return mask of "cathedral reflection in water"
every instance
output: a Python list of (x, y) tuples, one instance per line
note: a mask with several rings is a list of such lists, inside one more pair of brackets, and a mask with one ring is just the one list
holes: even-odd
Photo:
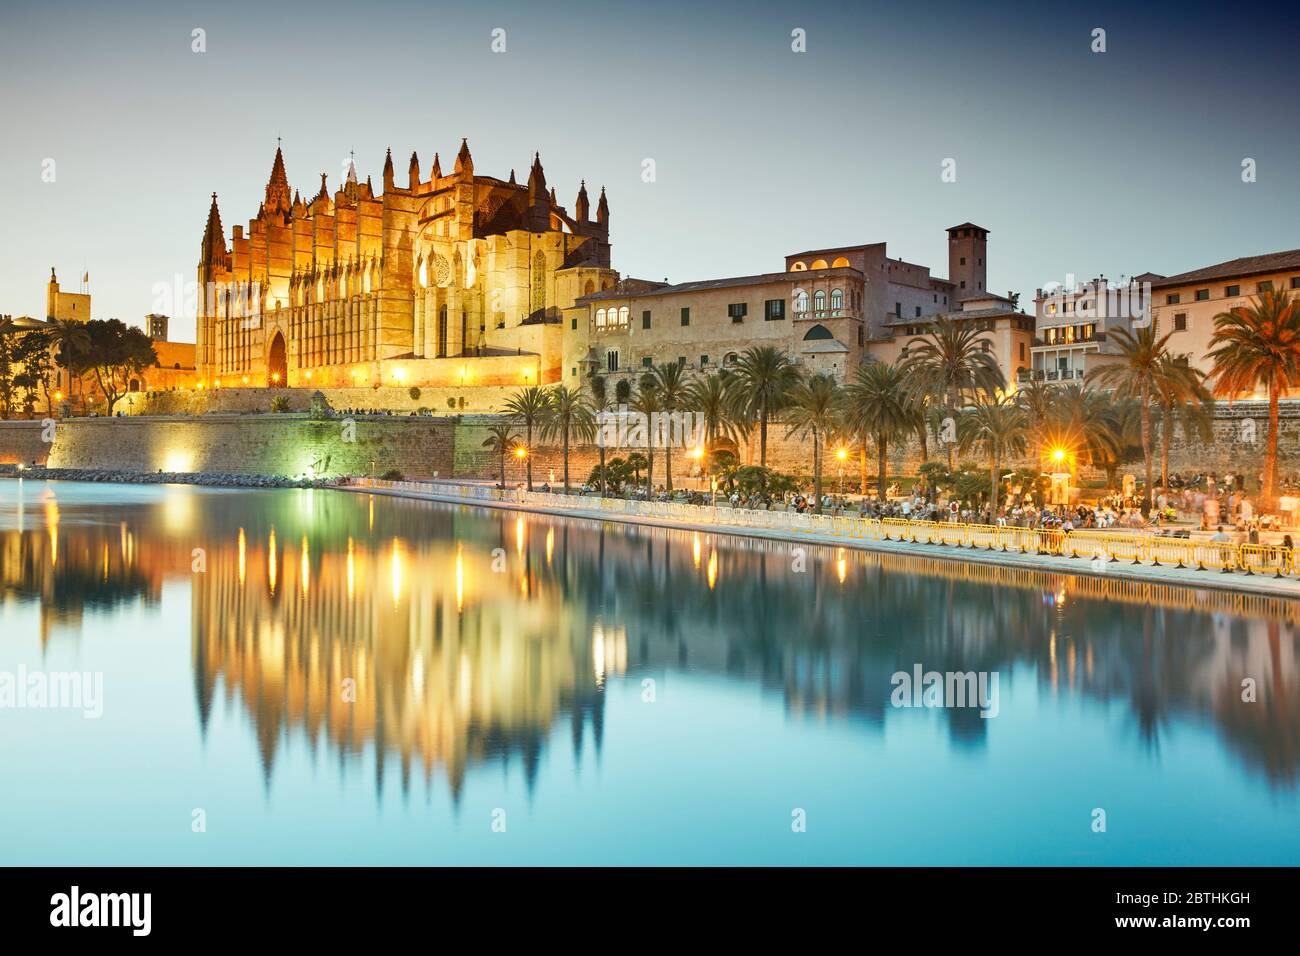
[[(362, 760), (368, 748), (400, 762), (401, 788), (442, 773), (455, 796), (475, 763), (518, 761), (532, 787), (543, 752), (565, 727), (579, 756), (589, 742), (600, 753), (607, 682), (701, 671), (781, 696), (788, 720), (843, 722), (859, 733), (877, 734), (901, 713), (890, 707), (890, 675), (921, 660), (929, 670), (1031, 671), (1042, 694), (1096, 700), (1119, 708), (1139, 740), (1155, 754), (1170, 723), (1208, 726), (1248, 772), (1278, 789), (1293, 790), (1300, 776), (1300, 679), (1296, 661), (1300, 607), (1294, 602), (884, 554), (809, 548), (807, 572), (793, 572), (788, 544), (318, 491), (215, 493), (172, 488), (161, 502), (125, 504), (114, 525), (79, 521), (76, 506), (33, 488), (21, 523), (2, 533), (0, 571), (5, 601), (39, 601), (42, 642), (77, 639), (85, 609), (158, 600), (164, 579), (190, 578), (192, 663), (200, 726), (206, 731), (215, 703), (247, 709), (268, 781), (275, 773), (277, 751), (296, 735), (333, 753), (348, 773), (373, 773), (380, 788), (388, 759)], [(950, 746), (977, 752), (986, 745), (990, 725), (970, 709), (943, 711)], [(1256, 703), (1240, 701), (1245, 677), (1258, 684)]]

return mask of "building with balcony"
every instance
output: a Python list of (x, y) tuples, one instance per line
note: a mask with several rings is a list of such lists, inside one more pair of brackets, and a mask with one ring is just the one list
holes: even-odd
[(1114, 351), (1108, 336), (1118, 328), (1131, 329), (1133, 317), (1144, 317), (1149, 304), (1151, 283), (1164, 278), (1152, 273), (1144, 273), (1115, 282), (1103, 276), (1069, 287), (1058, 285), (1036, 290), (1034, 323), (1035, 332), (1030, 370), (1020, 376), (1022, 382), (1034, 379), (1051, 384), (1080, 383), (1088, 371)]

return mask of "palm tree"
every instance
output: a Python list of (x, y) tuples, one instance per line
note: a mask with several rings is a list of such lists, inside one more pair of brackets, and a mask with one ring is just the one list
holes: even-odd
[(990, 464), (990, 516), (996, 518), (1000, 500), (1001, 463), (1007, 455), (1019, 456), (1025, 453), (1030, 432), (1029, 416), (1025, 409), (1011, 397), (997, 398), (986, 396), (964, 412), (958, 423), (958, 444), (963, 454), (973, 449), (978, 449), (988, 456)]
[(1121, 432), (1115, 416), (1115, 403), (1108, 393), (1071, 384), (1049, 387), (1052, 394), (1050, 402), (1043, 411), (1044, 417), (1039, 423), (1034, 421), (1035, 409), (1018, 394), (1017, 398), (1025, 409), (1029, 420), (1030, 431), (1039, 448), (1040, 466), (1042, 457), (1050, 448), (1070, 449), (1078, 459), (1090, 465), (1100, 466), (1109, 461), (1117, 461), (1122, 447)]
[(861, 439), (864, 449), (868, 440), (873, 440), (876, 446), (878, 467), (877, 490), (881, 500), (885, 500), (887, 485), (887, 454), (889, 444), (916, 429), (919, 409), (907, 388), (900, 365), (874, 361), (858, 366), (852, 382), (844, 389), (843, 399), (845, 421), (850, 431)]
[[(593, 375), (590, 382), (591, 388), (591, 397), (589, 403), (594, 418), (597, 422), (597, 429), (600, 429), (600, 417), (607, 412), (609, 404), (607, 382), (603, 376)], [(597, 439), (600, 471), (600, 493), (602, 498), (606, 496), (607, 490), (606, 463), (606, 445), (604, 432), (600, 432)]]
[(1161, 486), (1168, 487), (1168, 462), (1175, 424), (1181, 424), (1186, 438), (1195, 430), (1200, 440), (1208, 443), (1213, 440), (1213, 397), (1204, 384), (1205, 374), (1184, 360), (1167, 357), (1169, 366), (1157, 387), (1156, 408), (1161, 426)]
[(530, 386), (521, 390), (505, 403), (504, 410), (521, 424), (525, 430), (526, 472), (526, 484), (528, 492), (533, 490), (532, 466), (534, 429), (544, 421), (549, 411), (550, 401), (548, 394), (539, 386)]
[(737, 419), (735, 411), (735, 380), (715, 373), (692, 379), (687, 386), (682, 407), (701, 416), (703, 420), (706, 447), (710, 447), (718, 439), (723, 437), (738, 442), (744, 431)]
[(657, 414), (662, 411), (662, 407), (653, 375), (644, 375), (641, 380), (635, 397), (629, 406), (634, 411), (645, 417), (646, 429), (646, 478), (647, 500), (653, 498), (653, 475), (655, 430), (653, 426)]
[(786, 411), (786, 420), (790, 427), (790, 436), (806, 433), (811, 436), (813, 445), (813, 459), (815, 507), (818, 514), (822, 514), (822, 469), (821, 446), (826, 436), (837, 428), (840, 397), (838, 385), (831, 375), (818, 373), (796, 386), (790, 394)]
[(482, 444), (486, 448), (499, 455), (499, 466), (500, 484), (503, 489), (507, 486), (505, 480), (506, 470), (505, 464), (507, 455), (513, 452), (518, 443), (518, 437), (514, 432), (512, 424), (507, 421), (493, 424), (488, 429), (488, 436)]
[(770, 346), (756, 346), (748, 349), (738, 358), (731, 371), (735, 381), (737, 409), (745, 422), (758, 422), (760, 437), (760, 467), (766, 467), (767, 431), (770, 418), (789, 404), (791, 395), (800, 378), (799, 371), (785, 352)]
[(1268, 392), (1269, 418), (1264, 477), (1265, 506), (1273, 507), (1277, 499), (1277, 442), (1279, 423), (1279, 399), (1283, 391), (1300, 382), (1300, 311), (1297, 300), (1284, 291), (1269, 289), (1248, 304), (1216, 315), (1208, 355), (1213, 362), (1214, 394), (1231, 399), (1263, 385)]
[[(1006, 382), (993, 352), (978, 323), (969, 320), (961, 321), (937, 314), (934, 318), (934, 327), (923, 336), (908, 342), (908, 354), (903, 363), (903, 373), (918, 395), (927, 395), (943, 403), (949, 414), (955, 411), (964, 399), (973, 399), (982, 394), (992, 394), (1005, 388)], [(947, 442), (948, 467), (952, 468), (953, 443)]]
[(1085, 374), (1085, 384), (1097, 383), (1112, 389), (1117, 398), (1136, 398), (1141, 412), (1141, 435), (1146, 479), (1142, 512), (1147, 516), (1152, 508), (1153, 468), (1150, 412), (1152, 401), (1170, 372), (1168, 344), (1171, 333), (1159, 336), (1156, 323), (1135, 330), (1119, 329), (1108, 333), (1110, 342), (1116, 347), (1115, 361), (1092, 369)]
[(49, 324), (49, 328), (52, 344), (56, 350), (55, 361), (61, 367), (69, 370), (69, 390), (68, 399), (71, 403), (78, 377), (72, 374), (71, 369), (76, 365), (78, 356), (83, 356), (91, 347), (90, 334), (84, 323), (72, 320), (52, 319)]
[(569, 493), (569, 464), (571, 439), (589, 442), (595, 433), (596, 422), (587, 399), (580, 388), (574, 389), (559, 384), (549, 393), (549, 404), (541, 420), (541, 432), (543, 440), (559, 437), (562, 445), (563, 477), (564, 494)]
[[(661, 410), (669, 414), (670, 430), (672, 427), (672, 416), (681, 410), (689, 388), (689, 378), (682, 363), (674, 361), (657, 365), (649, 372), (658, 393)], [(673, 440), (678, 436), (669, 434), (665, 441), (665, 456), (666, 490), (670, 495), (673, 490), (671, 464), (671, 452)]]

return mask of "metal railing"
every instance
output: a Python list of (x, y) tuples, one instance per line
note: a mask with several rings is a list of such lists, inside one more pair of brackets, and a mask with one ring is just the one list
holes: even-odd
[(414, 492), (467, 501), (496, 501), (565, 511), (607, 513), (736, 528), (753, 528), (863, 540), (916, 543), (934, 546), (1076, 559), (1256, 575), (1284, 578), (1296, 574), (1295, 550), (1274, 544), (1247, 544), (1169, 537), (1149, 532), (1120, 532), (1084, 529), (1070, 531), (893, 518), (876, 519), (848, 514), (824, 515), (742, 508), (725, 503), (714, 506), (525, 491), (520, 489), (442, 482), (353, 478), (353, 486)]

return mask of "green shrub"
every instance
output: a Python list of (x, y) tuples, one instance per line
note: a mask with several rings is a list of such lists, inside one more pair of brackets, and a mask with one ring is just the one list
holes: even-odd
[(380, 476), (382, 480), (393, 481), (400, 481), (404, 480), (404, 475), (399, 469), (391, 468), (386, 471)]
[(419, 387), (413, 386), (409, 390), (408, 394), (413, 401), (418, 400), (421, 396), (421, 391)]

